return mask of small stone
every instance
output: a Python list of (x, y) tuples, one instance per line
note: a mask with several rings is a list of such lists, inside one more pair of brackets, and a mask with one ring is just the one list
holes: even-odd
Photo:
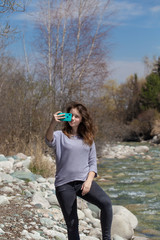
[(0, 206), (6, 205), (10, 203), (7, 197), (0, 195)]
[(13, 193), (14, 192), (12, 188), (5, 186), (7, 187), (4, 187), (0, 190), (6, 193)]
[(42, 177), (39, 178), (38, 177), (36, 181), (39, 183), (45, 183), (46, 181), (46, 179)]
[(2, 154), (0, 154), (0, 161), (8, 161), (8, 159)]
[(54, 225), (54, 221), (48, 218), (40, 218), (40, 221), (42, 225), (48, 228), (52, 228)]
[(0, 235), (6, 234), (5, 233), (0, 227)]

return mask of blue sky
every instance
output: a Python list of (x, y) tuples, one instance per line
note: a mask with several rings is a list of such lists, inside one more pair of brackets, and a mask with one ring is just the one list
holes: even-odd
[[(146, 72), (143, 60), (145, 56), (149, 57), (151, 60), (155, 55), (156, 57), (160, 56), (160, 0), (113, 0), (111, 7), (114, 12), (111, 22), (114, 26), (111, 32), (109, 41), (112, 44), (110, 54), (110, 74), (109, 78), (115, 80), (119, 82), (124, 82), (128, 76), (132, 74), (137, 73), (139, 77), (145, 76)], [(17, 25), (18, 29), (23, 31), (25, 35), (25, 40), (27, 52), (30, 54), (33, 50), (32, 43), (31, 45), (32, 40), (33, 30), (34, 24), (31, 19), (29, 13), (34, 12), (36, 0), (30, 0), (30, 3), (27, 9), (26, 13), (19, 13), (15, 15), (10, 17), (12, 25)], [(12, 44), (9, 49), (13, 55), (23, 57), (24, 56), (22, 40), (20, 38), (16, 40), (16, 43)]]
[(112, 50), (112, 72), (111, 76), (115, 79), (122, 83), (130, 74), (138, 73), (138, 76), (141, 77), (145, 76), (146, 70), (144, 65), (143, 60), (145, 56), (149, 57), (151, 60), (155, 55), (156, 57), (160, 56), (160, 0), (121, 0), (114, 1), (117, 12), (115, 24), (116, 26), (114, 30), (112, 35), (112, 39), (114, 44), (114, 48)]

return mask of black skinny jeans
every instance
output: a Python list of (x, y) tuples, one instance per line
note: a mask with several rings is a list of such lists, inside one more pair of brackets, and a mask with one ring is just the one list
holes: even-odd
[(95, 205), (100, 208), (101, 212), (101, 218), (100, 216), (102, 232), (103, 240), (111, 240), (111, 235), (112, 213), (112, 206), (111, 201), (109, 197), (95, 181), (92, 182), (92, 185), (90, 190), (86, 195), (82, 196), (82, 192), (81, 187), (83, 183), (82, 181), (73, 181), (75, 182), (70, 182), (61, 186), (57, 187), (56, 188), (56, 195), (63, 213), (66, 224), (67, 225), (68, 237), (69, 240), (80, 240), (78, 228), (77, 202), (77, 196), (78, 196), (87, 201)]

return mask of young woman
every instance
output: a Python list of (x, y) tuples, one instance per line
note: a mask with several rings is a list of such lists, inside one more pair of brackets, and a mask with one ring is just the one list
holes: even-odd
[(79, 240), (77, 208), (77, 196), (99, 207), (101, 211), (101, 218), (100, 216), (103, 240), (111, 240), (112, 207), (111, 202), (109, 197), (94, 180), (97, 174), (97, 162), (95, 145), (94, 140), (94, 131), (92, 121), (85, 106), (80, 103), (73, 102), (67, 107), (67, 112), (72, 114), (72, 118), (71, 122), (65, 122), (64, 127), (62, 131), (54, 131), (57, 122), (61, 122), (64, 117), (60, 111), (55, 113), (52, 119), (49, 127), (46, 133), (46, 142), (49, 147), (54, 147), (56, 154), (56, 174), (55, 179), (56, 195), (63, 213), (67, 228), (69, 240)]

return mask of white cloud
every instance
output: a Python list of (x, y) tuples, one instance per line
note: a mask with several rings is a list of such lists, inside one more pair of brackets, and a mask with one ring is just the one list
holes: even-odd
[(158, 6), (155, 6), (151, 8), (151, 12), (156, 13), (160, 12), (160, 5), (156, 5)]
[(127, 1), (118, 1), (118, 0), (113, 2), (112, 7), (113, 12), (115, 12), (117, 16), (116, 19), (117, 17), (116, 21), (119, 22), (123, 22), (131, 18), (131, 17), (140, 16), (144, 14), (145, 14), (145, 12), (143, 8), (140, 4)]
[(141, 78), (145, 76), (145, 67), (143, 62), (139, 61), (113, 61), (110, 65), (110, 74), (109, 78), (115, 80), (119, 83), (121, 83), (125, 82), (127, 78), (131, 75), (134, 75), (136, 73), (138, 76), (138, 78)]

